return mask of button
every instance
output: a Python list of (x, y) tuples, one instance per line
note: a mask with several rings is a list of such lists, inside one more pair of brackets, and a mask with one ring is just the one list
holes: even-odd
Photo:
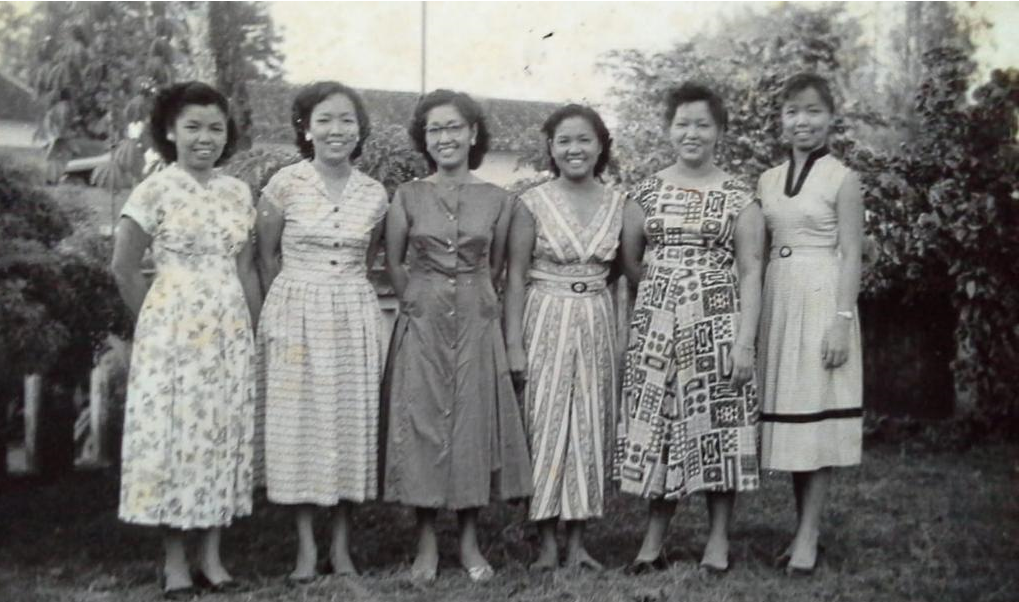
[(335, 248), (339, 248), (340, 244), (339, 242), (334, 242), (332, 246)]
[(337, 261), (335, 260), (330, 260), (330, 265), (337, 265)]
[(334, 223), (334, 228), (339, 228), (340, 226), (340, 224), (338, 223)]
[(447, 214), (447, 217), (449, 221), (455, 221), (455, 216), (452, 214)]
[(455, 349), (456, 346), (456, 342), (454, 341), (450, 343), (450, 347)]
[(573, 282), (571, 286), (572, 291), (579, 294), (586, 292), (589, 286), (584, 282)]
[(455, 316), (455, 310), (450, 310), (448, 313), (449, 316)]
[(456, 283), (456, 282), (455, 278), (450, 278), (449, 277), (448, 282), (451, 285), (455, 285)]
[(451, 416), (451, 410), (447, 408), (443, 412), (444, 416), (448, 417)]
[(334, 206), (333, 208), (333, 212), (339, 212), (339, 207)]
[(784, 258), (788, 257), (792, 255), (792, 250), (790, 247), (786, 246), (782, 246), (779, 251), (779, 255)]

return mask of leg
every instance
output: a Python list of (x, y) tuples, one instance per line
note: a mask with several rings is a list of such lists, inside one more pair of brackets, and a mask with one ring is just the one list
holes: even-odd
[(222, 528), (214, 527), (203, 531), (200, 544), (200, 559), (199, 564), (202, 575), (213, 585), (231, 582), (232, 578), (223, 566), (220, 554), (220, 548)]
[(832, 468), (823, 468), (812, 472), (802, 473), (796, 476), (804, 479), (801, 507), (796, 534), (791, 547), (791, 557), (788, 567), (796, 569), (812, 570), (816, 564), (817, 554), (817, 544), (821, 519), (826, 495), (830, 483)]
[(477, 537), (477, 520), (479, 512), (479, 508), (471, 508), (458, 511), (460, 556), (462, 565), (467, 568), (488, 564), (481, 552)]
[(586, 522), (582, 520), (567, 521), (567, 550), (566, 565), (575, 568), (587, 568), (598, 571), (603, 570), (604, 567), (590, 555), (584, 546), (583, 537)]
[(676, 507), (676, 502), (662, 499), (652, 499), (649, 503), (648, 523), (642, 545), (636, 559), (637, 562), (651, 562), (658, 558), (662, 552), (667, 528)]
[(539, 521), (537, 524), (541, 540), (541, 549), (538, 559), (529, 567), (534, 570), (552, 570), (558, 567), (558, 550), (556, 538), (556, 533), (557, 519), (552, 518)]
[(357, 573), (349, 553), (349, 534), (351, 523), (351, 506), (350, 502), (340, 501), (334, 509), (332, 523), (332, 541), (330, 553), (330, 561), (333, 571), (339, 575), (356, 575)]
[(416, 508), (418, 539), (418, 550), (412, 568), (412, 576), (415, 580), (430, 581), (434, 580), (436, 575), (438, 562), (438, 554), (437, 537), (435, 529), (435, 523), (437, 511), (431, 508)]
[(724, 492), (708, 492), (705, 497), (707, 502), (710, 528), (709, 538), (700, 564), (710, 569), (727, 570), (729, 565), (729, 531), (736, 498), (735, 492), (728, 491)]
[(290, 579), (308, 579), (316, 576), (317, 550), (313, 529), (313, 520), (314, 506), (301, 504), (295, 507), (295, 521), (298, 538), (298, 547), (295, 568), (290, 575)]
[(185, 547), (184, 532), (177, 529), (165, 529), (163, 533), (164, 559), (163, 575), (164, 581), (164, 591), (186, 588), (193, 585), (190, 573)]

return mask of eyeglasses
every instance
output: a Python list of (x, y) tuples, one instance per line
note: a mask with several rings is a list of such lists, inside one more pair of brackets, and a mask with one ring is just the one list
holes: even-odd
[(465, 123), (455, 123), (443, 126), (431, 125), (428, 126), (424, 129), (426, 136), (437, 138), (441, 136), (444, 131), (452, 137), (463, 133), (467, 126)]

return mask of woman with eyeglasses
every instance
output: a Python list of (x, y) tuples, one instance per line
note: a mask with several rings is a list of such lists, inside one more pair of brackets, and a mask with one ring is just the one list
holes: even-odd
[(410, 576), (419, 583), (436, 579), (439, 555), (435, 521), (439, 509), (456, 510), (459, 521), (459, 561), (473, 582), (489, 581), (495, 573), (481, 552), (477, 533), (478, 511), (495, 496), (504, 500), (527, 497), (531, 491), (531, 470), (524, 431), (510, 375), (494, 284), (503, 266), (511, 208), (508, 192), (473, 175), (488, 149), (489, 135), (481, 107), (466, 94), (438, 89), (420, 99), (408, 132), (433, 172), (427, 178), (402, 185), (395, 194), (386, 222), (386, 258), (393, 285), (400, 300), (400, 313), (394, 328), (384, 387), (389, 410), (384, 499), (416, 508), (419, 543)]

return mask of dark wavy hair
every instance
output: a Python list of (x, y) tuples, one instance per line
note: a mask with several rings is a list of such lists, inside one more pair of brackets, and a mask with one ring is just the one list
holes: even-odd
[(728, 113), (721, 97), (709, 87), (703, 84), (695, 82), (686, 82), (668, 92), (665, 99), (665, 110), (663, 116), (666, 124), (671, 124), (680, 105), (702, 101), (706, 102), (710, 113), (716, 124), (723, 131), (727, 129), (728, 121)]
[(305, 139), (305, 135), (308, 130), (307, 126), (312, 112), (316, 106), (331, 96), (338, 94), (345, 96), (350, 100), (354, 108), (359, 129), (359, 139), (350, 156), (351, 160), (357, 159), (361, 154), (364, 143), (371, 130), (369, 117), (362, 98), (354, 89), (336, 81), (320, 81), (306, 85), (299, 91), (292, 104), (291, 115), (291, 120), (296, 136), (296, 144), (302, 157), (309, 159), (314, 159), (314, 146), (312, 142)]
[(427, 151), (425, 128), (429, 111), (439, 106), (450, 105), (456, 109), (470, 126), (476, 126), (477, 132), (475, 144), (471, 146), (468, 157), (468, 167), (472, 170), (479, 168), (489, 148), (490, 135), (481, 106), (467, 94), (446, 89), (437, 89), (420, 98), (415, 108), (408, 132), (418, 152), (424, 156), (431, 172), (437, 170), (437, 164)]
[[(567, 104), (553, 112), (545, 121), (541, 128), (546, 138), (547, 145), (551, 147), (556, 130), (562, 122), (571, 117), (579, 117), (588, 121), (594, 130), (601, 146), (601, 151), (594, 167), (594, 176), (598, 177), (603, 172), (611, 158), (611, 146), (612, 140), (608, 129), (601, 117), (595, 110), (589, 107), (577, 104)], [(550, 168), (556, 177), (560, 177), (560, 170), (550, 152), (549, 160)]]
[(785, 104), (791, 97), (808, 89), (814, 89), (832, 114), (836, 113), (835, 106), (835, 101), (828, 80), (822, 76), (815, 73), (806, 72), (802, 72), (791, 76), (785, 81), (779, 95), (780, 102)]
[(196, 81), (189, 81), (171, 85), (160, 90), (155, 96), (149, 119), (150, 132), (154, 148), (167, 163), (177, 160), (176, 144), (168, 139), (168, 134), (176, 121), (185, 108), (192, 105), (203, 106), (216, 105), (226, 117), (227, 137), (222, 153), (215, 163), (216, 167), (230, 158), (236, 147), (238, 132), (234, 120), (230, 116), (228, 99), (214, 88), (204, 83)]

